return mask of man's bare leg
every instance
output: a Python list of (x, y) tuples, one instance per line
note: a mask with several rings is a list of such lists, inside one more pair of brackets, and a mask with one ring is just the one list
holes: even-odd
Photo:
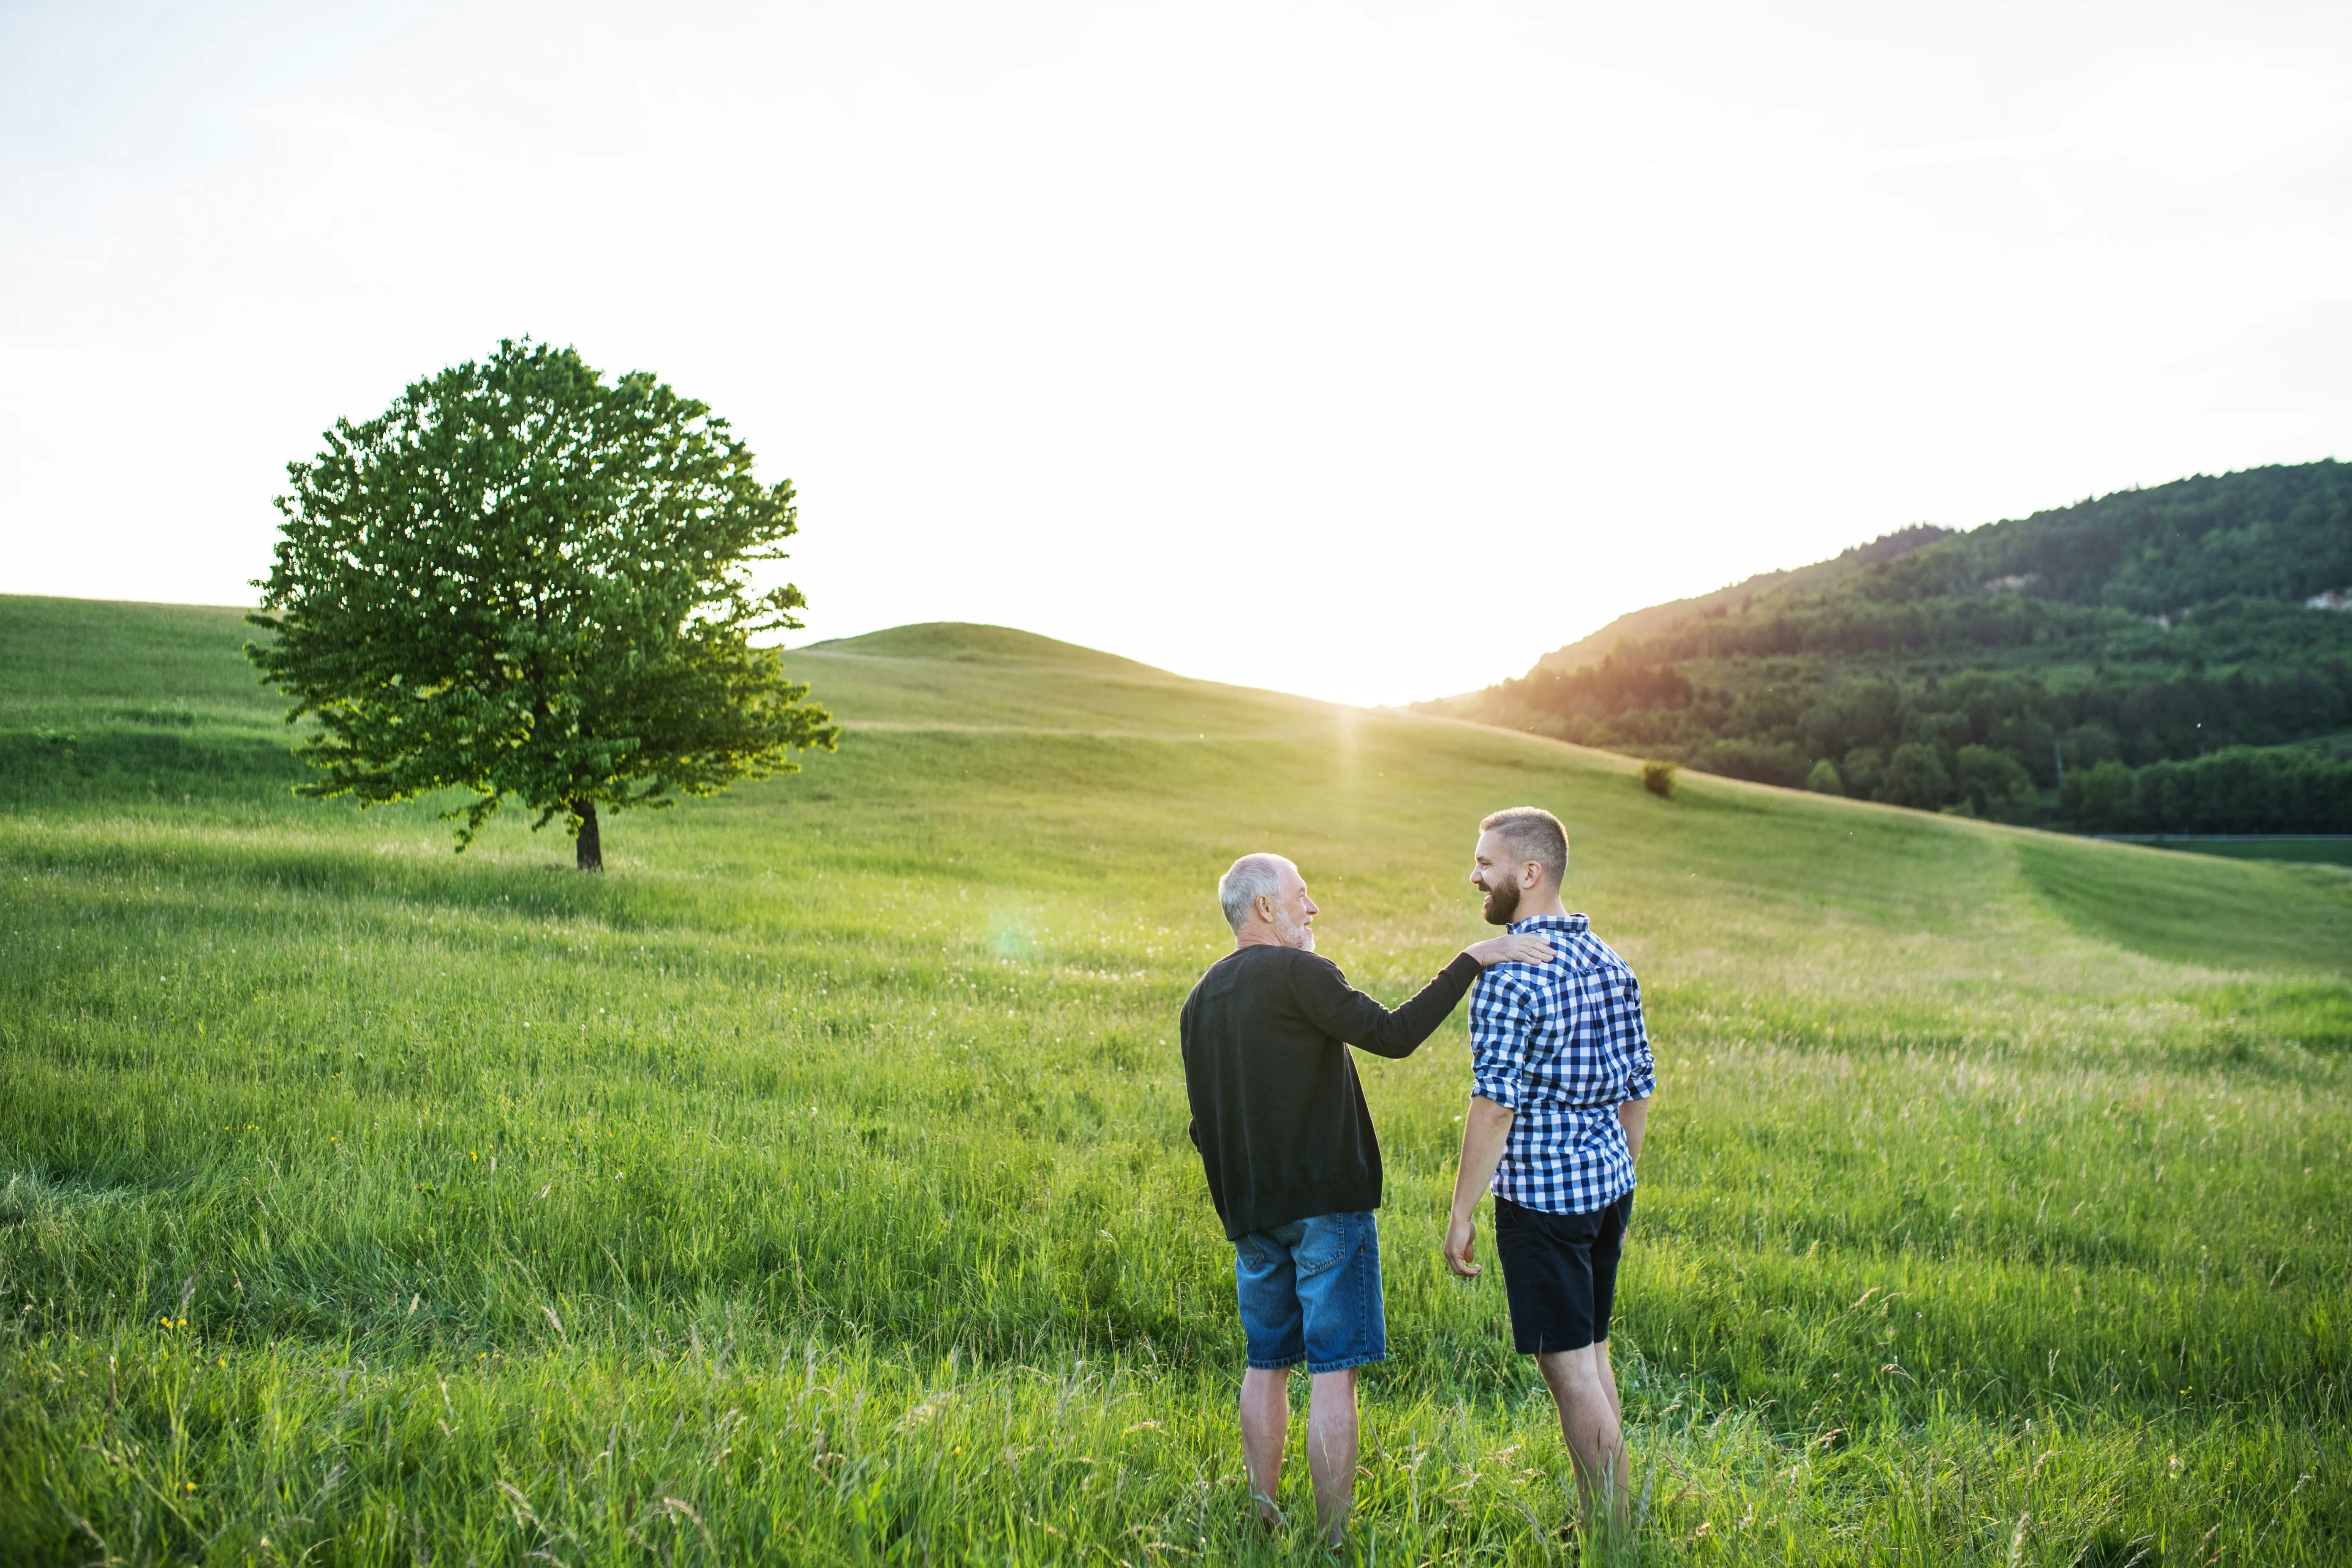
[(1359, 1458), (1359, 1423), (1356, 1393), (1357, 1369), (1352, 1367), (1311, 1376), (1307, 1454), (1316, 1498), (1318, 1524), (1325, 1541), (1336, 1547), (1342, 1542), (1352, 1506), (1352, 1491)]
[(1612, 1429), (1615, 1435), (1616, 1462), (1613, 1480), (1614, 1521), (1619, 1527), (1624, 1527), (1629, 1521), (1632, 1498), (1630, 1447), (1622, 1434), (1622, 1402), (1610, 1355), (1608, 1342), (1603, 1339), (1592, 1347), (1596, 1354), (1598, 1380), (1608, 1399)]
[(1286, 1443), (1289, 1368), (1275, 1369), (1250, 1368), (1245, 1373), (1239, 1397), (1239, 1418), (1252, 1496), (1261, 1522), (1271, 1528), (1278, 1528), (1284, 1521), (1276, 1501)]
[(1629, 1521), (1630, 1456), (1623, 1442), (1618, 1393), (1604, 1342), (1578, 1351), (1538, 1354), (1538, 1365), (1554, 1397), (1579, 1486), (1580, 1516), (1590, 1525), (1597, 1504), (1606, 1498), (1611, 1523), (1621, 1531)]
[[(1622, 1437), (1622, 1404), (1609, 1353), (1608, 1341), (1601, 1340), (1593, 1346), (1597, 1359), (1598, 1378), (1609, 1400), (1612, 1419), (1618, 1424), (1621, 1433), (1621, 1462), (1625, 1458)], [(1629, 1463), (1625, 1473), (1630, 1477)]]

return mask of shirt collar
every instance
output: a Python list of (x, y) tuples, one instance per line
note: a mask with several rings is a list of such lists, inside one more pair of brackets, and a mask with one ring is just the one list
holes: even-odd
[(1572, 913), (1562, 916), (1535, 916), (1509, 922), (1506, 929), (1509, 933), (1516, 934), (1532, 931), (1538, 932), (1556, 931), (1569, 934), (1581, 934), (1589, 931), (1589, 919), (1584, 913)]

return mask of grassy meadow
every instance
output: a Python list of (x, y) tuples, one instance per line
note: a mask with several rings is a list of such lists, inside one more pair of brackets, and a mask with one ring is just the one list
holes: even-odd
[[(1484, 931), (1465, 879), (1477, 816), (1501, 805), (1546, 805), (1571, 827), (1570, 896), (1643, 976), (1660, 1074), (1612, 1344), (1624, 1391), (1647, 1563), (2333, 1564), (2352, 1556), (2352, 872), (2080, 841), (1688, 775), (1672, 801), (1643, 795), (1627, 761), (1504, 732), (1206, 685), (1013, 632), (917, 626), (791, 656), (850, 731), (800, 774), (605, 825), (606, 875), (571, 872), (569, 843), (509, 810), (461, 858), (430, 803), (370, 812), (297, 799), (276, 700), (252, 685), (231, 613), (10, 598), (0, 612), (0, 1562), (35, 1563), (1328, 1563), (1308, 1530), (1265, 1540), (1244, 1525), (1231, 1261), (1186, 1137), (1175, 1010), (1225, 941), (1213, 880), (1243, 850), (1292, 854), (1322, 905), (1320, 949), (1392, 1003)], [(1462, 1016), (1406, 1062), (1361, 1061), (1390, 1170), (1382, 1223), (1391, 1361), (1370, 1372), (1353, 1561), (1380, 1563), (1574, 1562), (1565, 1453), (1531, 1365), (1510, 1353), (1499, 1279), (1452, 1280), (1437, 1253), (1467, 1078)], [(1284, 1500), (1310, 1521), (1298, 1422)]]
[(2154, 847), (2184, 852), (2217, 855), (2231, 858), (2270, 859), (2352, 867), (2352, 837), (2333, 837), (2277, 839), (2154, 839)]

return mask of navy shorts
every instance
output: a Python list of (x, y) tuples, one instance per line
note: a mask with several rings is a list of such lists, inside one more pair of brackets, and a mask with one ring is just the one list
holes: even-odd
[(1280, 1370), (1305, 1360), (1311, 1373), (1329, 1373), (1385, 1359), (1385, 1329), (1376, 1222), (1370, 1212), (1319, 1215), (1244, 1235), (1235, 1242), (1237, 1289), (1250, 1368)]
[(1560, 1214), (1529, 1208), (1498, 1196), (1495, 1207), (1496, 1250), (1503, 1270), (1516, 1350), (1522, 1354), (1536, 1354), (1579, 1350), (1608, 1339), (1615, 1283), (1633, 1194), (1630, 1191), (1605, 1207), (1586, 1213)]

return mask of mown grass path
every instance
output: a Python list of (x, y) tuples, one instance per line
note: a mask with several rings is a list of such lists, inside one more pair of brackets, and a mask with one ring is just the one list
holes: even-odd
[[(1645, 1516), (1640, 1557), (1656, 1563), (2336, 1563), (2352, 1551), (2347, 1151), (2352, 875), (2077, 842), (1702, 779), (1658, 802), (1619, 760), (1517, 737), (1186, 682), (1102, 656), (973, 628), (915, 628), (793, 658), (853, 725), (843, 751), (794, 777), (609, 826), (606, 877), (571, 874), (567, 846), (506, 820), (461, 858), (425, 807), (365, 814), (294, 800), (272, 705), (247, 684), (233, 616), (0, 599), (0, 1561), (383, 1563), (1323, 1561), (1310, 1542), (1243, 1530), (1231, 1265), (1186, 1138), (1174, 1010), (1223, 942), (1211, 884), (1235, 853), (1272, 847), (1297, 858), (1324, 907), (1321, 946), (1371, 991), (1398, 1000), (1481, 929), (1463, 879), (1476, 817), (1502, 804), (1549, 805), (1574, 836), (1571, 896), (1644, 976), (1661, 1072), (1616, 1336)], [(1567, 1562), (1564, 1455), (1529, 1366), (1509, 1354), (1499, 1289), (1451, 1280), (1436, 1254), (1467, 1071), (1460, 1019), (1408, 1062), (1363, 1064), (1391, 1173), (1383, 1227), (1392, 1360), (1370, 1376), (1357, 1557), (1380, 1563)]]

